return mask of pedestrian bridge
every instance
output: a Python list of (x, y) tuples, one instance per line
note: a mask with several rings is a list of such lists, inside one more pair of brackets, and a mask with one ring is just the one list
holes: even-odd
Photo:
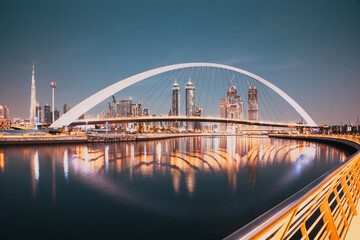
[[(158, 75), (163, 75), (156, 83), (149, 83), (151, 86), (138, 100), (143, 96), (149, 94), (148, 99), (143, 102), (151, 107), (156, 104), (160, 96), (162, 103), (160, 109), (159, 108), (156, 115), (163, 114), (162, 109), (165, 102), (171, 103), (170, 95), (162, 99), (162, 93), (171, 90), (170, 86), (173, 80), (177, 81), (181, 81), (184, 86), (187, 79), (193, 79), (195, 86), (195, 81), (200, 90), (198, 102), (202, 102), (205, 106), (204, 111), (213, 115), (214, 100), (220, 101), (220, 96), (217, 92), (223, 87), (222, 93), (226, 93), (224, 85), (230, 82), (234, 89), (238, 83), (238, 90), (243, 89), (243, 97), (247, 95), (246, 88), (250, 87), (250, 81), (256, 88), (255, 83), (258, 83), (259, 90), (263, 91), (260, 95), (260, 105), (259, 112), (261, 115), (263, 109), (266, 111), (262, 115), (268, 115), (268, 121), (275, 122), (271, 118), (272, 113), (277, 118), (282, 115), (281, 108), (275, 102), (263, 87), (265, 86), (290, 105), (302, 118), (310, 126), (316, 127), (317, 125), (309, 115), (298, 103), (282, 90), (270, 82), (261, 77), (247, 71), (235, 67), (214, 63), (183, 63), (156, 68), (140, 73), (124, 79), (101, 90), (87, 98), (75, 106), (50, 125), (51, 128), (60, 128), (70, 125), (89, 110), (113, 95), (123, 90), (144, 80), (149, 80)], [(242, 124), (252, 123), (249, 121), (242, 121)], [(195, 105), (195, 96), (191, 103)], [(195, 116), (192, 114), (185, 114), (189, 116)], [(164, 85), (166, 88), (159, 87)], [(283, 121), (287, 122), (286, 117)], [(137, 89), (139, 92), (142, 88)], [(245, 82), (245, 86), (241, 85)], [(154, 92), (150, 91), (154, 88)], [(128, 116), (127, 114), (120, 116)], [(154, 100), (154, 102), (150, 101), (147, 100)], [(215, 119), (212, 120), (220, 121)], [(191, 119), (186, 120), (191, 121)]]
[(303, 240), (308, 239), (317, 239), (321, 240), (328, 239), (359, 239), (359, 229), (360, 220), (358, 214), (360, 210), (359, 202), (360, 192), (360, 137), (328, 136), (288, 135), (274, 135), (270, 137), (288, 138), (331, 143), (339, 145), (343, 145), (356, 151), (354, 154), (336, 168), (329, 171), (300, 191), (264, 214), (226, 238), (227, 239), (264, 239), (268, 240), (272, 239), (291, 240), (299, 239)]

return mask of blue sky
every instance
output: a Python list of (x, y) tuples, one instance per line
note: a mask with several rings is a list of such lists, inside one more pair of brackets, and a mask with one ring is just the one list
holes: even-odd
[(29, 117), (31, 75), (32, 61), (35, 61), (37, 97), (42, 105), (51, 102), (50, 80), (57, 82), (56, 95), (56, 107), (60, 110), (65, 102), (73, 106), (88, 96), (109, 85), (129, 76), (154, 68), (172, 64), (187, 62), (211, 62), (231, 65), (254, 73), (272, 82), (294, 98), (313, 118), (318, 123), (338, 124), (341, 119), (345, 123), (350, 116), (354, 120), (360, 108), (360, 1), (351, 0), (343, 1), (165, 1), (138, 0), (134, 1), (71, 1), (59, 0), (37, 1), (4, 1), (0, 2), (0, 84), (0, 104), (11, 106), (11, 117)]

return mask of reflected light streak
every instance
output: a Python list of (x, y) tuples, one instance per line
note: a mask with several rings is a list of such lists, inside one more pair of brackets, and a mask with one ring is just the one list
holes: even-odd
[(86, 147), (85, 150), (85, 171), (86, 175), (88, 174), (89, 170), (89, 156), (88, 147)]
[(157, 159), (159, 164), (160, 164), (161, 158), (161, 144), (159, 143), (157, 143)]
[(144, 144), (144, 162), (146, 163), (147, 162), (146, 155), (146, 144)]
[(109, 168), (109, 147), (108, 144), (105, 148), (105, 167), (106, 173), (108, 172)]
[(68, 153), (67, 149), (65, 149), (63, 162), (64, 170), (64, 176), (67, 181), (68, 179), (69, 168), (68, 159)]
[(3, 173), (4, 171), (4, 153), (0, 153), (0, 168)]
[(34, 155), (34, 172), (35, 180), (38, 181), (39, 181), (39, 162), (38, 151), (37, 149)]

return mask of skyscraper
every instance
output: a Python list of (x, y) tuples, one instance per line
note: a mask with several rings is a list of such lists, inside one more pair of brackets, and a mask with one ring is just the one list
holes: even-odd
[(4, 108), (1, 104), (0, 107), (0, 118), (4, 118)]
[[(194, 116), (198, 117), (202, 117), (202, 111), (203, 111), (201, 107), (200, 106), (196, 106), (194, 114)], [(194, 124), (194, 128), (197, 130), (202, 130), (202, 123), (200, 122), (195, 122)]]
[(4, 106), (4, 119), (10, 119), (10, 110), (8, 106)]
[(69, 104), (64, 104), (63, 109), (63, 114), (64, 114), (70, 110), (70, 108)]
[(121, 100), (116, 104), (117, 108), (117, 116), (120, 117), (129, 117), (131, 116), (131, 112), (132, 100)]
[(35, 122), (36, 112), (36, 91), (35, 84), (34, 67), (34, 61), (33, 63), (32, 77), (31, 92), (30, 110), (30, 119), (29, 119), (31, 123), (33, 123)]
[(36, 109), (36, 116), (38, 120), (36, 120), (40, 123), (43, 122), (42, 110), (39, 102), (37, 102)]
[(132, 104), (132, 113), (133, 115), (131, 116), (136, 117), (141, 117), (142, 115), (142, 103), (139, 101), (135, 102), (137, 103)]
[(54, 121), (56, 121), (59, 117), (59, 112), (55, 107), (54, 114)]
[(52, 122), (52, 118), (50, 108), (50, 106), (47, 102), (44, 106), (44, 122), (48, 124), (50, 124)]
[(248, 120), (253, 121), (258, 121), (258, 93), (256, 88), (254, 85), (250, 87), (248, 91)]
[[(228, 89), (227, 94), (227, 98), (222, 98), (220, 101), (220, 117), (223, 118), (239, 119), (243, 119), (243, 103), (242, 99), (240, 95), (237, 95), (237, 91), (235, 86), (231, 83), (229, 88)], [(227, 130), (227, 125), (225, 124), (220, 124), (221, 128), (222, 131)]]
[(171, 113), (173, 116), (177, 116), (180, 115), (180, 92), (178, 82), (177, 84), (176, 79), (172, 89), (172, 104)]
[[(195, 99), (195, 88), (192, 82), (191, 83), (191, 79), (189, 79), (189, 81), (186, 86), (185, 91), (186, 89), (186, 116), (192, 116), (194, 115)], [(187, 123), (187, 130), (193, 130), (194, 128), (194, 123), (188, 122)]]

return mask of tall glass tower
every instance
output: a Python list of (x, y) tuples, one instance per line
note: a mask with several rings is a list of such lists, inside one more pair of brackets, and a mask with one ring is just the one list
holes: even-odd
[(189, 79), (189, 81), (186, 86), (186, 116), (193, 116), (194, 112), (195, 102), (195, 88), (192, 82), (191, 83), (191, 79)]
[(32, 77), (31, 92), (30, 110), (30, 121), (31, 123), (35, 123), (36, 113), (36, 91), (35, 84), (34, 67), (34, 61), (33, 63)]
[[(189, 81), (186, 86), (185, 91), (186, 89), (186, 116), (194, 116), (195, 104), (195, 88), (192, 82), (191, 83), (191, 79), (189, 79)], [(194, 123), (192, 122), (187, 122), (186, 126), (187, 128), (187, 130), (194, 130)]]
[(173, 116), (177, 116), (180, 115), (180, 95), (179, 86), (175, 79), (175, 82), (172, 89), (172, 105), (171, 112)]

